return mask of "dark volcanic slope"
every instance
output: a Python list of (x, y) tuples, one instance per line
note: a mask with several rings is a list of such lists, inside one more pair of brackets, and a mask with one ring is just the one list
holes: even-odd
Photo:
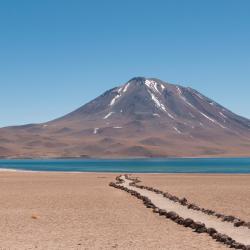
[(47, 123), (5, 128), (0, 129), (0, 138), (1, 142), (0, 155), (6, 157), (76, 157), (82, 156), (91, 157), (146, 157), (183, 156), (250, 156), (250, 120), (237, 115), (193, 89), (166, 83), (158, 79), (138, 77), (132, 79), (120, 87), (112, 89), (71, 113), (65, 116)]

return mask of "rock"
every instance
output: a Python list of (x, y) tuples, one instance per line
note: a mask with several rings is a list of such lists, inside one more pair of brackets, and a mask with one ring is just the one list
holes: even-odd
[(244, 245), (236, 242), (232, 243), (231, 247), (235, 248), (236, 249), (244, 249)]
[(217, 230), (213, 228), (208, 228), (207, 231), (207, 233), (211, 236), (216, 233), (217, 233)]
[(208, 213), (210, 215), (214, 215), (215, 213), (215, 211), (211, 210), (209, 210)]
[(185, 227), (189, 227), (190, 225), (194, 223), (194, 221), (192, 219), (188, 218), (184, 220), (183, 224)]
[(234, 216), (224, 216), (225, 217), (221, 220), (223, 221), (232, 222), (236, 219), (235, 218)]
[(148, 208), (154, 208), (154, 205), (151, 203), (147, 203), (146, 206)]
[(187, 200), (184, 196), (184, 198), (180, 199), (180, 204), (185, 205), (187, 204)]
[(246, 245), (248, 246), (245, 246), (246, 250), (250, 250), (250, 245)]
[(214, 215), (218, 218), (221, 218), (223, 215), (219, 213), (217, 213)]
[(196, 228), (195, 231), (195, 232), (199, 233), (203, 233), (207, 232), (206, 228), (204, 227), (198, 227), (200, 228)]
[(170, 194), (166, 192), (167, 193), (163, 193), (163, 196), (167, 198), (171, 197), (170, 196)]
[(179, 200), (180, 199), (176, 196), (172, 196), (171, 199), (172, 200), (175, 202), (178, 202)]
[(196, 229), (205, 227), (205, 224), (200, 222), (195, 222), (194, 225), (195, 223), (195, 227)]
[(189, 227), (192, 229), (196, 229), (196, 223), (194, 221)]
[(239, 222), (235, 222), (234, 225), (236, 227), (240, 227), (241, 226), (246, 222), (242, 221), (237, 221)]
[(197, 205), (193, 204), (188, 204), (187, 207), (189, 209), (197, 210), (197, 211), (201, 210)]
[(220, 234), (219, 233), (215, 233), (211, 235), (213, 239), (216, 239), (220, 237)]
[(221, 242), (222, 242), (222, 237), (224, 236), (220, 233), (217, 233), (216, 241)]
[(243, 244), (239, 244), (238, 248), (236, 249), (241, 249), (245, 250), (245, 246)]
[(153, 209), (154, 214), (155, 213), (159, 213), (159, 207), (158, 209), (157, 207)]
[(201, 209), (196, 205), (194, 205), (193, 208), (193, 210), (200, 211)]
[(228, 239), (228, 236), (223, 234), (221, 234), (218, 240), (221, 242), (225, 243)]
[(232, 244), (232, 240), (228, 239), (227, 239), (224, 243), (229, 246)]
[(168, 212), (166, 215), (167, 217), (172, 219), (173, 220), (174, 220), (179, 217), (178, 214), (172, 211)]
[(163, 209), (159, 209), (159, 214), (160, 216), (167, 215), (167, 211)]
[(175, 222), (179, 224), (179, 225), (183, 225), (184, 221), (184, 218), (180, 217), (179, 217), (175, 219)]

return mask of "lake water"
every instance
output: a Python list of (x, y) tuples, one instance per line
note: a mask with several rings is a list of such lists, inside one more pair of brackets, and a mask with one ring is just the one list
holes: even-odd
[(44, 160), (0, 160), (0, 169), (28, 170), (29, 171), (53, 171), (76, 172), (107, 172), (140, 173), (224, 173), (228, 174), (237, 173), (241, 174), (246, 173), (250, 174), (250, 158), (211, 158), (207, 159), (201, 158), (197, 159), (187, 158), (179, 158), (177, 159), (146, 159), (112, 160), (76, 159)]

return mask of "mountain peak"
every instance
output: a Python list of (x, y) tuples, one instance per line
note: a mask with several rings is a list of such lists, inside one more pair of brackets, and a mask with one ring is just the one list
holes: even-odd
[(128, 82), (142, 82), (146, 80), (146, 78), (141, 76), (139, 76), (131, 78)]
[[(157, 78), (147, 77), (138, 76), (130, 79), (124, 86), (128, 84), (139, 86), (141, 87), (145, 86), (150, 89), (154, 91), (159, 91), (156, 89), (162, 89), (162, 90), (166, 88), (166, 89), (173, 90), (178, 86), (173, 84), (167, 83)], [(180, 86), (178, 87), (182, 87), (182, 88), (184, 87)]]

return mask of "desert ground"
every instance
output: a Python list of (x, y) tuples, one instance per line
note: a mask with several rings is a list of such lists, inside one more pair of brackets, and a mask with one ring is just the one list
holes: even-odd
[[(114, 180), (117, 174), (97, 173), (81, 173), (15, 172), (1, 171), (0, 176), (0, 196), (1, 200), (0, 207), (0, 249), (105, 249), (208, 249), (227, 249), (227, 247), (216, 242), (205, 234), (195, 234), (192, 230), (178, 225), (153, 213), (150, 209), (145, 208), (140, 201), (123, 191), (108, 186), (109, 182)], [(133, 174), (139, 177), (144, 185), (152, 186), (187, 199), (205, 208), (210, 208), (222, 213), (234, 215), (250, 222), (250, 175), (202, 175), (151, 174)]]

